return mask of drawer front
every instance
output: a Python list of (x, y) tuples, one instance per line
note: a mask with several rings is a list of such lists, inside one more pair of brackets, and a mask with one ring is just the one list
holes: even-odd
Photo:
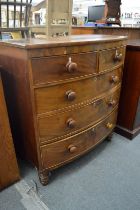
[(52, 143), (42, 147), (41, 150), (41, 154), (43, 166), (45, 168), (54, 168), (71, 160), (81, 155), (93, 147), (105, 138), (112, 130), (115, 126), (117, 114), (115, 110), (110, 116), (103, 121), (101, 122), (97, 125), (80, 134), (55, 143)]
[(66, 83), (47, 87), (39, 88), (35, 89), (35, 101), (37, 114), (47, 113), (48, 112), (52, 111), (66, 108), (68, 109), (72, 106), (76, 104), (83, 103), (84, 101), (91, 100), (94, 98), (99, 97), (99, 95), (104, 93), (112, 88), (116, 86), (121, 82), (122, 72), (121, 68), (120, 68), (113, 71), (98, 76), (73, 82)]
[(99, 56), (99, 72), (110, 70), (111, 68), (116, 67), (123, 64), (125, 55), (125, 47), (120, 47), (122, 48), (117, 48), (106, 50), (100, 51)]
[(33, 80), (34, 84), (48, 83), (58, 81), (69, 79), (86, 75), (97, 73), (97, 55), (96, 51), (91, 53), (70, 55), (64, 56), (56, 56), (52, 57), (36, 58), (32, 59), (32, 64)]
[(106, 116), (113, 111), (113, 110), (118, 104), (120, 92), (120, 88), (118, 88), (118, 89), (114, 91), (110, 91), (110, 93), (105, 97), (96, 101), (92, 102), (88, 105), (86, 105), (77, 109), (70, 110), (65, 112), (61, 112), (57, 114), (39, 118), (38, 121), (38, 127), (39, 131), (40, 141), (42, 143), (46, 141), (56, 140), (61, 138), (64, 136), (73, 134), (81, 129), (85, 129), (84, 128), (94, 124), (95, 123)]

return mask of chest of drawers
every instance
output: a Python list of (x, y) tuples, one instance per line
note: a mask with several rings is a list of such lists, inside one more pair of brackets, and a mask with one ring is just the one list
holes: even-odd
[(23, 157), (32, 162), (38, 169), (40, 179), (42, 184), (47, 184), (49, 171), (53, 170), (71, 161), (89, 151), (111, 134), (115, 126), (121, 85), (122, 71), (125, 53), (126, 37), (99, 35), (88, 35), (84, 36), (72, 36), (67, 38), (40, 40), (35, 39), (16, 41), (12, 41), (0, 43), (0, 61), (3, 66), (3, 76), (5, 85), (5, 89), (12, 129), (17, 149)]

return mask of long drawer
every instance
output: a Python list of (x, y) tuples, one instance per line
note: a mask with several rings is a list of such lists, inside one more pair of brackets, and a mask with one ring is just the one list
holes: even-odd
[(38, 119), (38, 127), (39, 131), (40, 143), (42, 143), (48, 141), (56, 140), (61, 138), (65, 135), (71, 135), (75, 132), (79, 132), (79, 130), (94, 124), (101, 119), (102, 119), (106, 116), (113, 111), (114, 107), (118, 104), (120, 92), (120, 86), (112, 90), (103, 98), (99, 99), (79, 108), (73, 109), (65, 112), (61, 112), (47, 116), (46, 115), (39, 118)]
[(72, 82), (65, 83), (57, 85), (39, 88), (35, 88), (35, 98), (36, 110), (37, 114), (47, 113), (52, 111), (61, 109), (68, 108), (74, 105), (82, 103), (85, 101), (91, 100), (99, 96), (107, 91), (108, 91), (118, 85), (121, 81), (122, 75), (122, 71), (121, 67), (117, 69), (116, 69), (105, 74), (102, 74), (96, 77), (92, 77), (90, 78)]
[(69, 79), (86, 75), (93, 74), (97, 73), (97, 61), (98, 63), (97, 56), (97, 52), (90, 52), (92, 53), (87, 53), (75, 54), (60, 56), (45, 57), (37, 58), (33, 58), (31, 62), (32, 63), (32, 67), (33, 79), (34, 84), (50, 83), (51, 82)]
[(66, 163), (75, 158), (81, 155), (89, 150), (100, 142), (111, 132), (114, 127), (116, 122), (117, 112), (115, 111), (103, 121), (93, 127), (92, 127), (87, 130), (86, 131), (74, 136), (61, 141), (49, 144), (45, 146), (41, 147), (41, 151), (42, 163), (44, 168), (49, 168), (49, 169), (58, 167), (60, 165)]
[(107, 71), (108, 70), (112, 68), (114, 68), (123, 64), (125, 55), (125, 47), (119, 47), (121, 48), (116, 48), (105, 50), (99, 52), (99, 72)]

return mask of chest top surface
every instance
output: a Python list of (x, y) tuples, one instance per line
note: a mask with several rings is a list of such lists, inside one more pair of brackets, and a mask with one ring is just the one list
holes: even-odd
[(111, 41), (115, 42), (116, 41), (120, 41), (127, 40), (127, 37), (125, 36), (106, 35), (105, 35), (75, 35), (71, 36), (58, 38), (54, 38), (38, 39), (30, 38), (26, 39), (14, 40), (7, 40), (0, 42), (0, 45), (12, 46), (14, 47), (27, 49), (42, 48), (56, 47), (63, 46), (82, 45), (98, 43), (106, 43)]

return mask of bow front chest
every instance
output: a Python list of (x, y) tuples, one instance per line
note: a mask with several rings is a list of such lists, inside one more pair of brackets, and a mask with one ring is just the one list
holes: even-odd
[(38, 169), (40, 179), (42, 184), (47, 184), (49, 171), (57, 168), (83, 155), (112, 134), (116, 122), (122, 75), (122, 69), (125, 55), (126, 37), (121, 36), (99, 35), (83, 35), (81, 36), (71, 36), (66, 38), (34, 39), (0, 42), (0, 62), (3, 67), (3, 76), (5, 91), (9, 112), (13, 134), (17, 150), (23, 157), (33, 163)]

